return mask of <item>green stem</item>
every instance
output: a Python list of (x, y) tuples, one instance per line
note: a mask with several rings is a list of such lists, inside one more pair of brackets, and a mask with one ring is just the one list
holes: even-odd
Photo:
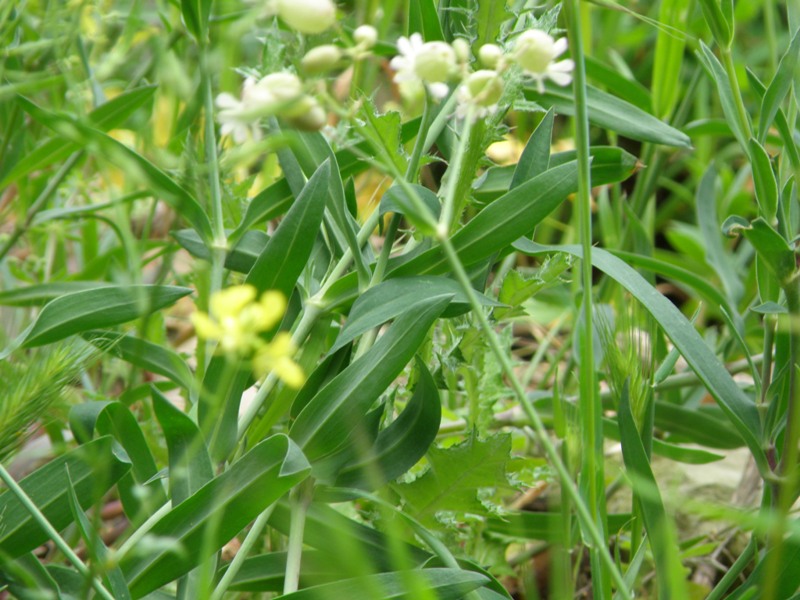
[[(720, 48), (720, 53), (725, 71), (727, 75), (732, 92), (740, 127), (747, 141), (752, 137), (752, 131), (747, 111), (744, 105), (743, 99), (736, 72), (731, 51), (727, 48)], [(749, 155), (747, 147), (743, 149)]]
[(250, 529), (236, 554), (209, 598), (209, 600), (221, 600), (252, 549), (258, 541), (265, 526), (275, 507), (274, 503), (258, 516)]
[(528, 417), (548, 459), (556, 470), (562, 489), (570, 498), (576, 509), (579, 518), (590, 541), (599, 552), (600, 558), (614, 581), (622, 598), (632, 600), (632, 596), (606, 547), (606, 541), (594, 521), (555, 446), (550, 439), (541, 419), (527, 395), (515, 372), (511, 363), (487, 317), (471, 284), (469, 277), (448, 237), (441, 237), (439, 241), (454, 273), (466, 296), (493, 353), (496, 357), (506, 378), (510, 382), (517, 400)]
[(579, 407), (581, 417), (582, 451), (582, 461), (580, 475), (581, 486), (587, 495), (588, 507), (603, 543), (592, 548), (591, 557), (595, 577), (591, 578), (595, 598), (607, 598), (611, 596), (610, 586), (600, 558), (600, 553), (605, 554), (606, 541), (606, 526), (604, 514), (604, 480), (602, 420), (602, 407), (598, 393), (594, 369), (593, 334), (592, 269), (591, 257), (592, 247), (591, 181), (589, 143), (589, 127), (583, 40), (582, 14), (579, 0), (571, 0), (567, 5), (568, 38), (575, 66), (573, 83), (575, 107), (574, 125), (578, 168), (578, 189), (575, 202), (578, 207), (579, 232), (583, 254), (581, 274), (583, 298), (582, 303), (582, 321), (580, 334)]
[(0, 477), (7, 486), (9, 490), (29, 513), (35, 522), (43, 529), (58, 548), (81, 575), (88, 580), (98, 595), (106, 600), (115, 600), (99, 579), (93, 575), (89, 569), (74, 552), (35, 504), (8, 472), (2, 464), (0, 464)]
[(751, 537), (746, 547), (734, 563), (727, 571), (705, 600), (721, 600), (730, 587), (741, 574), (744, 569), (749, 565), (756, 552), (756, 546), (755, 537)]
[(298, 486), (291, 491), (291, 516), (289, 540), (287, 550), (287, 558), (283, 591), (283, 595), (298, 591), (304, 532), (307, 510), (311, 500), (311, 487), (308, 481)]
[(454, 155), (446, 174), (447, 184), (442, 211), (438, 226), (440, 236), (446, 236), (454, 225), (459, 216), (456, 212), (456, 195), (461, 177), (467, 146), (469, 145), (474, 116), (474, 108), (470, 108), (465, 118), (460, 137), (455, 149)]

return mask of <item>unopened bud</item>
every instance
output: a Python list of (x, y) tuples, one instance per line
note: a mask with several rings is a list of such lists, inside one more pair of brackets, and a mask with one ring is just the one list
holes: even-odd
[(513, 53), (514, 58), (523, 70), (529, 73), (536, 74), (546, 73), (547, 68), (558, 54), (553, 37), (541, 30), (533, 29), (522, 33), (516, 40)]
[(465, 39), (459, 37), (454, 39), (452, 43), (452, 47), (456, 55), (458, 62), (463, 63), (468, 63), (470, 59), (470, 46), (469, 42)]
[(318, 74), (325, 73), (335, 68), (338, 64), (342, 57), (342, 52), (339, 47), (332, 45), (323, 45), (311, 49), (303, 58), (301, 62), (304, 71), (310, 74)]
[(495, 104), (501, 99), (504, 87), (502, 79), (498, 73), (492, 70), (480, 70), (471, 74), (465, 81), (464, 86), (468, 94), (468, 99), (476, 105), (482, 107), (489, 107)]
[(424, 44), (417, 55), (414, 68), (416, 75), (426, 82), (440, 82), (445, 81), (449, 78), (455, 67), (456, 55), (453, 49), (449, 44), (439, 41), (429, 42)]
[(289, 27), (303, 34), (315, 34), (323, 32), (332, 26), (336, 19), (336, 7), (332, 0), (278, 0), (278, 15)]
[(315, 98), (306, 95), (299, 99), (290, 110), (284, 113), (285, 118), (296, 128), (307, 131), (317, 131), (323, 128), (327, 123), (327, 115), (324, 109)]
[(362, 25), (354, 30), (353, 35), (355, 43), (365, 49), (370, 49), (374, 47), (377, 41), (378, 36), (377, 31), (372, 25)]
[(498, 65), (504, 54), (501, 48), (494, 44), (484, 44), (479, 50), (479, 57), (481, 64), (489, 69), (495, 69)]

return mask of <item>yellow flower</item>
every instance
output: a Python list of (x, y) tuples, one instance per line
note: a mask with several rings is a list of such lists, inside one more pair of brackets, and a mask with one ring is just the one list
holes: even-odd
[(261, 377), (272, 371), (289, 386), (297, 388), (304, 384), (305, 378), (301, 368), (291, 359), (295, 351), (289, 332), (279, 332), (270, 343), (261, 338), (262, 333), (272, 330), (281, 321), (286, 309), (286, 300), (280, 292), (266, 290), (258, 300), (255, 286), (245, 284), (230, 287), (213, 294), (210, 300), (210, 315), (200, 311), (193, 312), (191, 319), (198, 337), (219, 342), (218, 348), (223, 352), (253, 359), (253, 370)]

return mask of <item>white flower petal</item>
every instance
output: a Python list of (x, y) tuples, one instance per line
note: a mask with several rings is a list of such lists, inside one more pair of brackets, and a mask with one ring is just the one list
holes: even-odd
[(561, 73), (572, 72), (574, 69), (574, 61), (570, 59), (566, 59), (553, 64), (548, 67), (548, 73), (553, 71), (556, 72), (563, 72)]
[(559, 38), (553, 45), (554, 57), (560, 56), (562, 54), (567, 50), (568, 43), (566, 38)]
[(441, 100), (447, 95), (449, 91), (449, 86), (445, 83), (439, 82), (436, 82), (428, 84), (428, 88), (433, 98), (437, 100)]
[(233, 110), (241, 108), (241, 102), (232, 95), (228, 93), (220, 93), (216, 98), (215, 103), (218, 108), (223, 109), (231, 109)]
[(548, 76), (556, 85), (563, 86), (569, 85), (572, 80), (571, 74), (562, 72), (554, 71), (548, 71)]

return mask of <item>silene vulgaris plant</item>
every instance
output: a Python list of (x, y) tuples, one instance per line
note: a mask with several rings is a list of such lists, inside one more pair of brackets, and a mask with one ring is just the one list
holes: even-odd
[(0, 598), (346, 599), (675, 598), (800, 598), (800, 445), (798, 230), (797, 74), (800, 51), (800, 3), (667, 0), (635, 7), (613, 2), (446, 0), (395, 2), (308, 0), (0, 4), (0, 132), (0, 315), (4, 323), (0, 364)]

